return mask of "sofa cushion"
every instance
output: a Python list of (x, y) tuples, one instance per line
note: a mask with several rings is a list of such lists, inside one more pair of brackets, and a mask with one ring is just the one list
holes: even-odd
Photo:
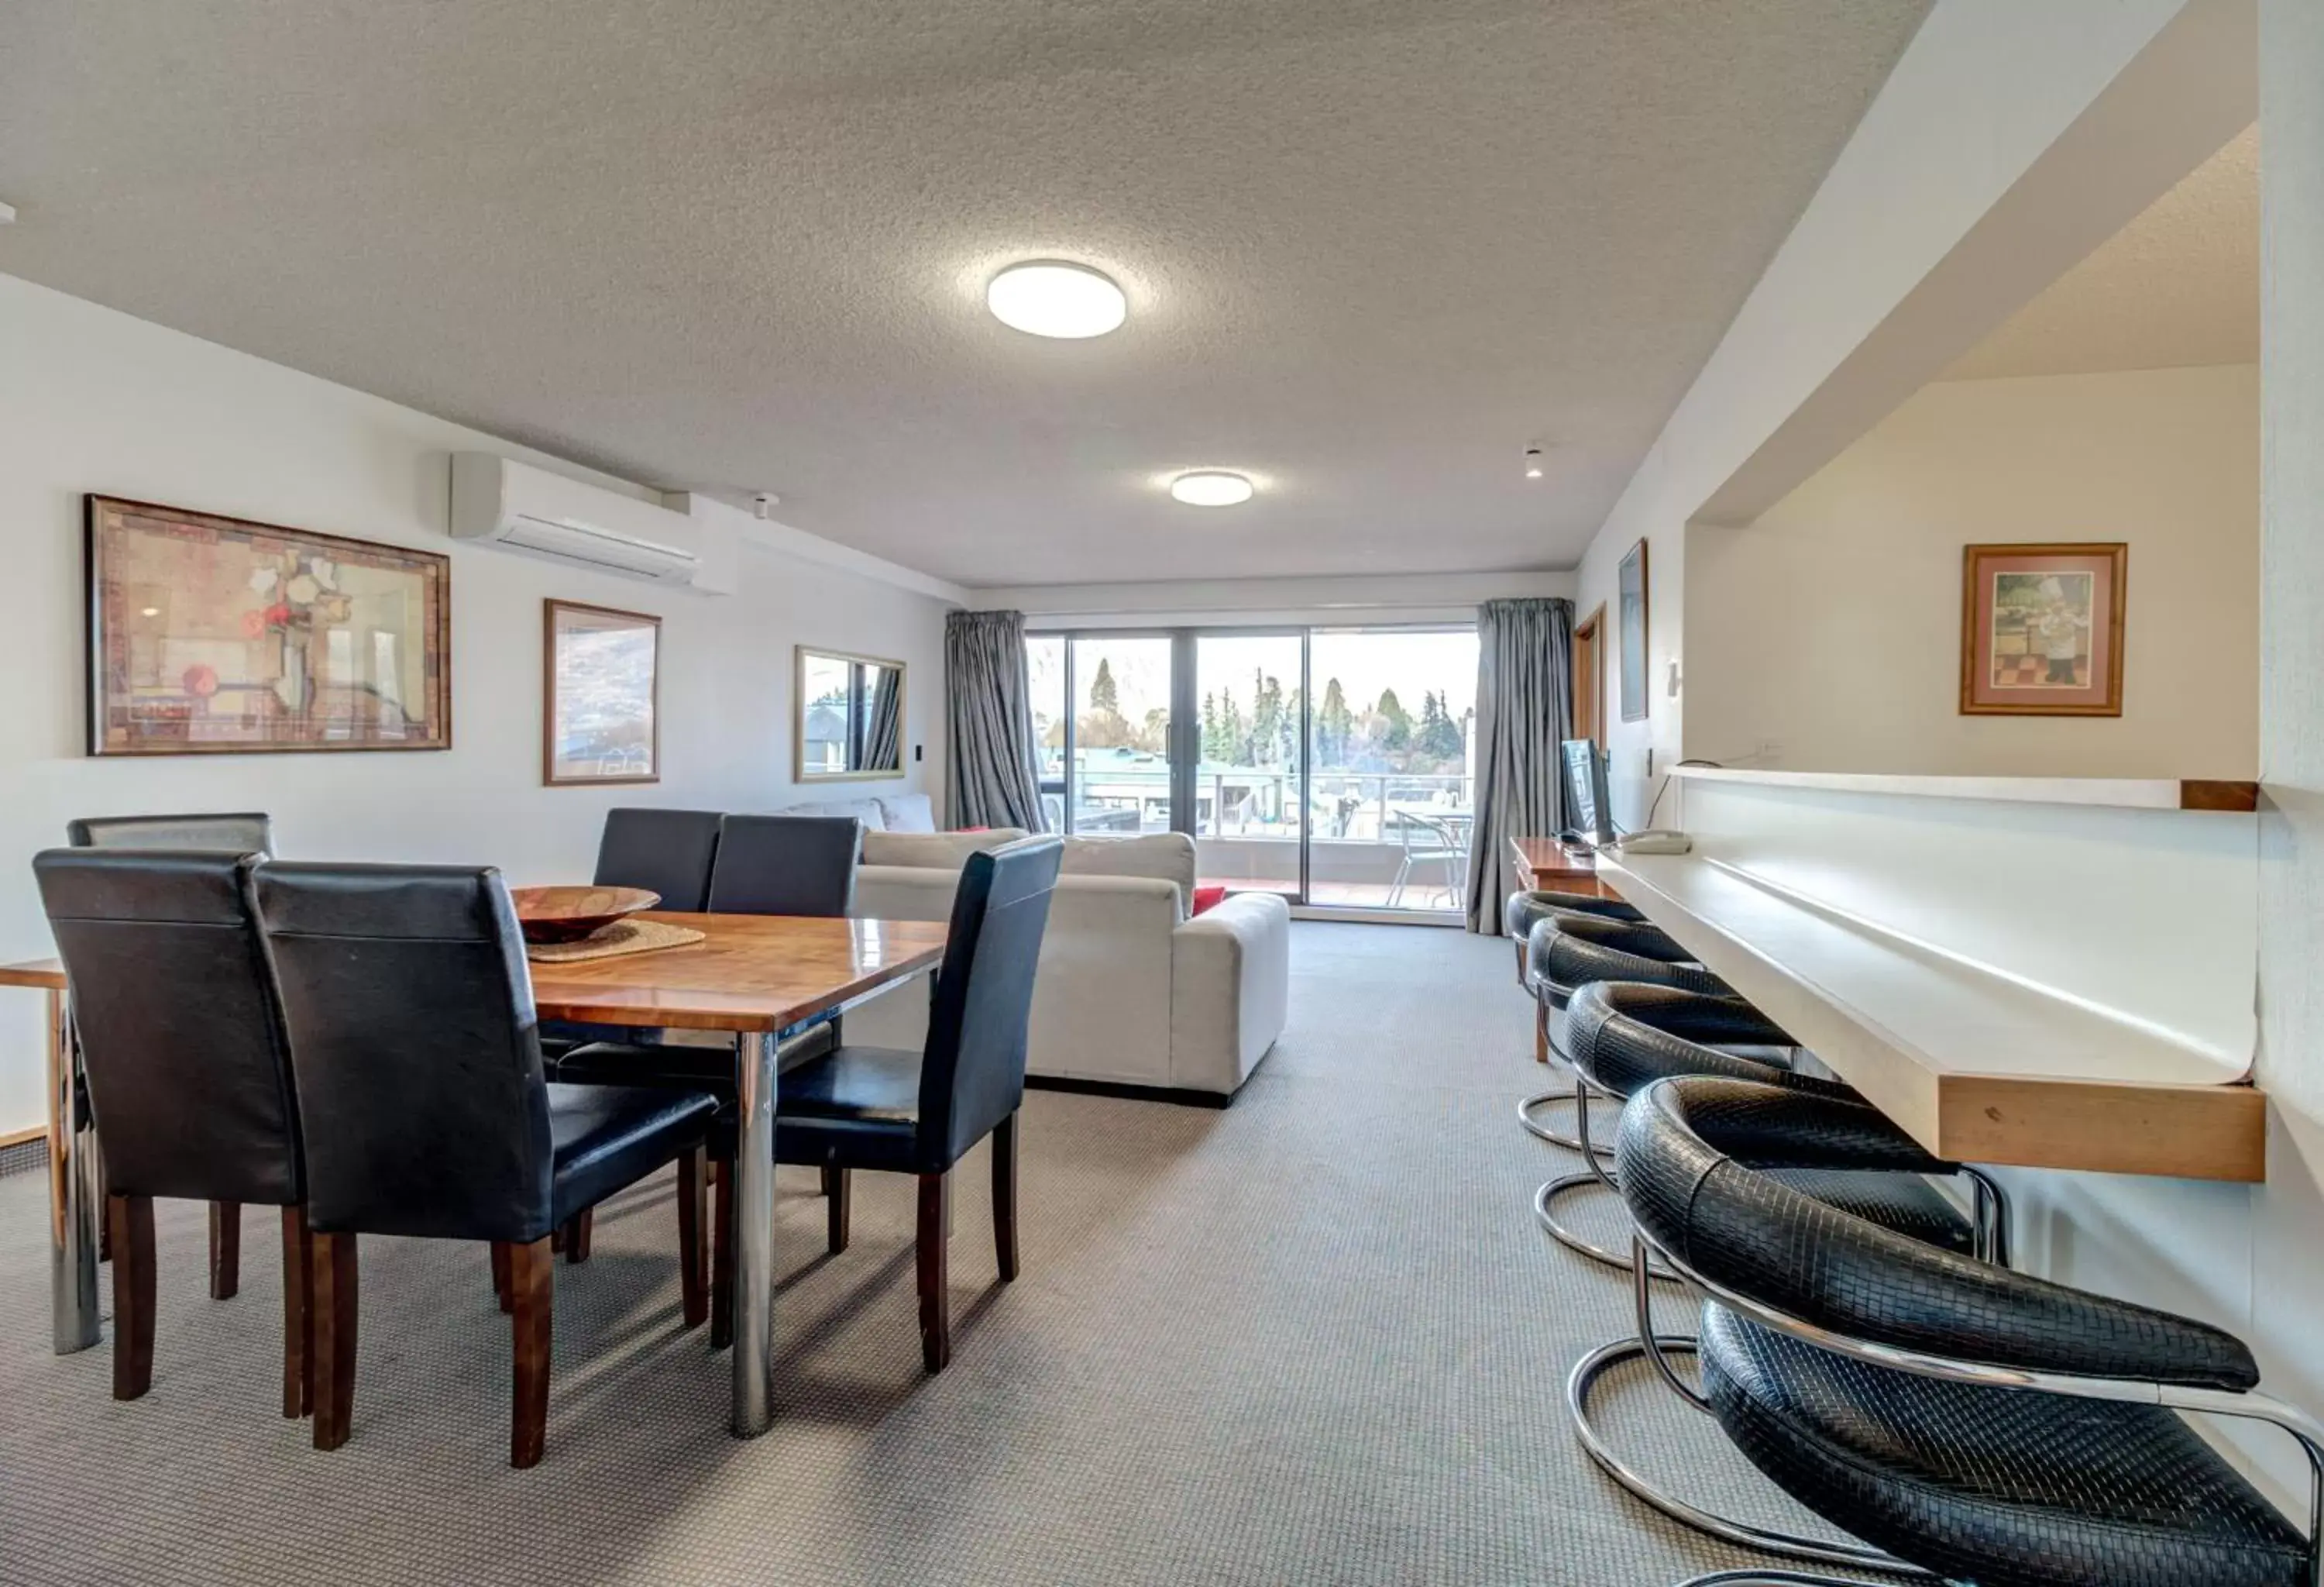
[(1182, 833), (1165, 833), (1131, 837), (1081, 836), (1065, 838), (1062, 874), (1136, 877), (1171, 881), (1179, 886), (1182, 918), (1188, 908), (1196, 881), (1196, 853), (1193, 839)]
[(930, 797), (926, 793), (882, 794), (877, 798), (883, 816), (883, 829), (889, 832), (913, 834), (932, 834), (937, 832)]
[(867, 833), (886, 830), (886, 822), (881, 801), (875, 798), (867, 797), (862, 798), (805, 802), (780, 808), (771, 813), (775, 815), (832, 817), (855, 817), (862, 822)]
[(886, 831), (866, 833), (862, 857), (866, 865), (961, 870), (972, 853), (996, 849), (1026, 835), (1015, 828), (998, 828), (972, 833), (918, 833)]

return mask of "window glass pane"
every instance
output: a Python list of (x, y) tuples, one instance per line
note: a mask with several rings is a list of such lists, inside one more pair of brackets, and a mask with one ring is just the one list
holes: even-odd
[(1194, 780), (1193, 821), (1200, 880), (1230, 889), (1298, 892), (1301, 836), (1301, 636), (1290, 635), (1197, 635), (1195, 694), (1201, 713), (1201, 753)]
[(1168, 637), (1098, 635), (1073, 639), (1074, 752), (1071, 774), (1070, 830), (1079, 833), (1157, 833), (1170, 830), (1168, 743), (1172, 645)]
[(1479, 643), (1473, 628), (1452, 630), (1318, 630), (1312, 634), (1310, 667), (1317, 698), (1311, 720), (1313, 841), (1309, 900), (1315, 904), (1450, 911), (1462, 908), (1474, 806), (1474, 705)]
[(1064, 832), (1066, 702), (1065, 697), (1065, 638), (1056, 634), (1032, 634), (1027, 638), (1030, 704), (1038, 757), (1039, 779), (1047, 831)]

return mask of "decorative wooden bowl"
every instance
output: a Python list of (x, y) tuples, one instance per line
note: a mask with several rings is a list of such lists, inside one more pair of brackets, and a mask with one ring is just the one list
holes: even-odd
[(511, 890), (511, 899), (526, 940), (542, 944), (575, 942), (632, 913), (650, 909), (659, 901), (659, 894), (644, 889), (585, 886), (542, 886)]

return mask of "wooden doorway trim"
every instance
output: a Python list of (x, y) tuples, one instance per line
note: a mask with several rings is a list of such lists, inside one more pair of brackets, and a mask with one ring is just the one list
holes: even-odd
[(1602, 660), (1605, 607), (1602, 603), (1572, 632), (1572, 730), (1576, 737), (1588, 738), (1602, 750), (1606, 741)]

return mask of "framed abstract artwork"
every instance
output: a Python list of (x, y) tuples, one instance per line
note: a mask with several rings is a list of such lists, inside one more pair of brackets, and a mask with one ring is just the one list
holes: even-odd
[(549, 786), (637, 784), (659, 781), (658, 686), (659, 617), (551, 599), (544, 604), (544, 697), (543, 782)]
[(1642, 537), (1619, 563), (1618, 580), (1618, 606), (1619, 621), (1619, 687), (1621, 717), (1625, 722), (1646, 719), (1649, 714), (1648, 656), (1649, 652), (1649, 586), (1646, 540)]
[(116, 755), (448, 749), (451, 742), (448, 558), (439, 554), (93, 494), (85, 497), (85, 547), (88, 639), (88, 753)]
[(2122, 713), (2126, 544), (2105, 543), (1974, 544), (1965, 547), (1960, 713), (1969, 715), (2120, 716)]

